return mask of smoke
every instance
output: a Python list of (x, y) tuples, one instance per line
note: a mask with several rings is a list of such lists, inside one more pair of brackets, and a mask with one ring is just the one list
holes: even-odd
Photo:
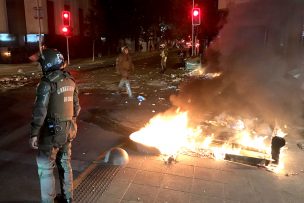
[[(224, 73), (222, 77), (212, 81), (200, 80), (196, 80), (188, 81), (182, 85), (180, 94), (177, 96), (173, 96), (171, 100), (174, 105), (179, 106), (189, 110), (195, 114), (198, 112), (206, 112), (210, 111), (215, 112), (227, 111), (231, 113), (248, 116), (258, 116), (270, 122), (278, 121), (290, 124), (295, 122), (299, 124), (302, 121), (303, 107), (301, 95), (303, 90), (300, 88), (303, 81), (304, 49), (302, 34), (304, 23), (303, 8), (304, 10), (304, 2), (300, 0), (251, 0), (247, 3), (236, 4), (230, 6), (226, 24), (220, 31), (216, 39), (212, 42), (210, 47), (207, 51), (208, 71), (216, 71), (220, 70)], [(292, 77), (292, 73), (303, 73), (299, 78)]]

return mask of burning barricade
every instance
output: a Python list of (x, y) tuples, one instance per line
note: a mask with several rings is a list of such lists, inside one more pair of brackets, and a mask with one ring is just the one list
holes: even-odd
[(278, 172), (284, 168), (284, 154), (282, 148), (285, 144), (285, 134), (278, 126), (272, 127), (256, 118), (252, 119), (247, 119), (235, 118), (224, 113), (211, 119), (204, 121), (193, 127), (190, 124), (187, 112), (182, 112), (178, 109), (173, 113), (169, 113), (159, 114), (152, 118), (147, 125), (138, 131), (131, 134), (129, 138), (142, 148), (145, 147), (150, 150), (163, 156), (166, 163), (171, 163), (176, 160), (179, 154), (185, 154), (191, 156), (206, 158), (212, 158), (218, 160), (224, 160), (236, 162), (249, 165), (265, 167), (274, 172)]

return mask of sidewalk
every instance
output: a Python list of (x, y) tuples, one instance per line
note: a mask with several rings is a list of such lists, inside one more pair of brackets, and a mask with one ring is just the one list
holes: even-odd
[[(94, 197), (92, 202), (113, 203), (139, 202), (142, 203), (299, 203), (303, 202), (304, 194), (304, 185), (303, 187), (304, 175), (302, 165), (304, 160), (303, 155), (303, 151), (297, 149), (296, 145), (293, 142), (289, 147), (290, 159), (285, 173), (281, 174), (277, 174), (267, 171), (263, 168), (259, 168), (226, 161), (217, 161), (212, 159), (179, 155), (176, 162), (168, 164), (159, 156), (152, 155), (141, 153), (129, 144), (124, 147), (129, 154), (130, 160), (128, 164), (117, 172), (112, 172), (114, 177), (109, 186), (103, 193), (98, 193), (98, 181), (104, 177), (96, 175), (90, 178), (94, 179), (93, 185), (85, 185), (86, 189), (90, 191), (90, 195)], [(94, 164), (97, 169), (105, 166), (98, 164)]]

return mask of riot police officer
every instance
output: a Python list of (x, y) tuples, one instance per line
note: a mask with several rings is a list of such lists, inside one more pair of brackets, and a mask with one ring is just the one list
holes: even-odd
[(73, 198), (73, 175), (71, 165), (71, 141), (75, 138), (77, 130), (76, 118), (79, 114), (80, 110), (78, 95), (78, 90), (75, 81), (71, 75), (64, 70), (65, 63), (62, 55), (58, 50), (48, 48), (41, 51), (38, 61), (42, 69), (43, 75), (36, 91), (36, 98), (32, 114), (31, 130), (30, 135), (30, 146), (34, 149), (38, 149), (38, 153), (36, 158), (41, 191), (41, 202), (53, 202), (56, 197), (55, 182), (53, 171), (56, 163), (60, 181), (61, 192), (60, 199), (64, 202), (72, 202)]

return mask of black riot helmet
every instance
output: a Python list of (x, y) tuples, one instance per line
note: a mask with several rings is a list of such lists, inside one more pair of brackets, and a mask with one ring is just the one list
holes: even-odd
[(39, 59), (39, 62), (41, 66), (43, 72), (45, 73), (61, 69), (64, 67), (64, 58), (62, 54), (58, 51), (54, 49), (50, 49), (48, 48), (43, 50), (42, 51), (42, 52)]

